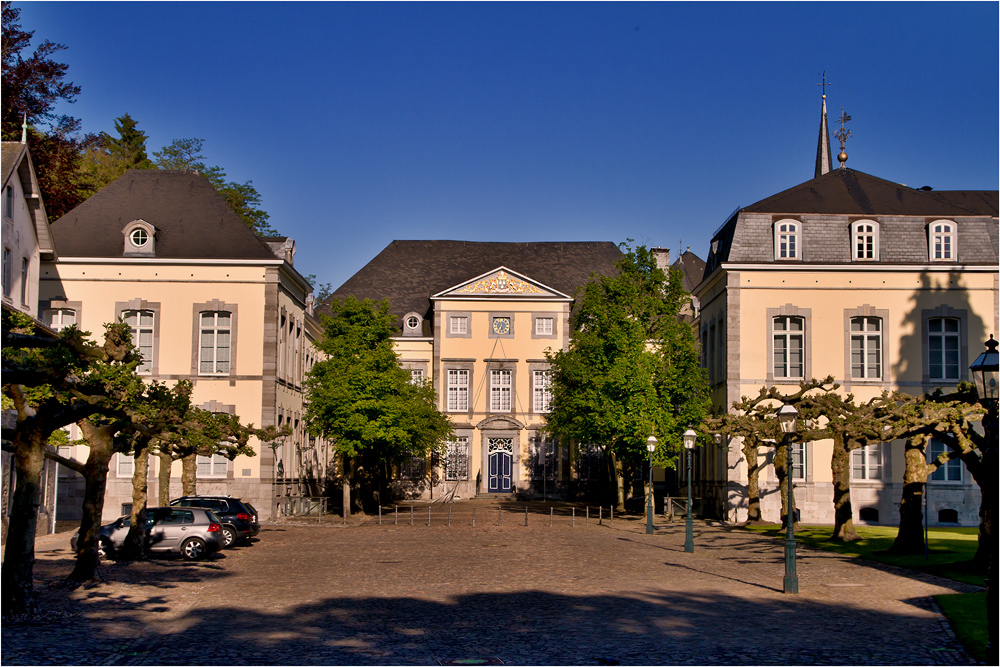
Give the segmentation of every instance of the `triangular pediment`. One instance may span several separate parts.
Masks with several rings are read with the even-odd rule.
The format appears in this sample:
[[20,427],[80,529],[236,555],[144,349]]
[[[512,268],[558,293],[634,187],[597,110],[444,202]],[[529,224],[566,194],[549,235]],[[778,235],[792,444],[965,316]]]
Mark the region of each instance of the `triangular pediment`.
[[568,300],[572,298],[531,278],[501,266],[493,270],[435,294],[432,298],[488,298],[492,297],[507,298],[546,299]]

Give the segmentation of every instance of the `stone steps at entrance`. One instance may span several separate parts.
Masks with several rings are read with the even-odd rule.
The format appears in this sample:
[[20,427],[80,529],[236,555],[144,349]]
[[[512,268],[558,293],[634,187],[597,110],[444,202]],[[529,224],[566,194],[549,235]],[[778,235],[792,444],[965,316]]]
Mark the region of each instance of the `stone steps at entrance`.
[[478,493],[472,498],[476,500],[512,501],[517,500],[516,494],[512,493]]

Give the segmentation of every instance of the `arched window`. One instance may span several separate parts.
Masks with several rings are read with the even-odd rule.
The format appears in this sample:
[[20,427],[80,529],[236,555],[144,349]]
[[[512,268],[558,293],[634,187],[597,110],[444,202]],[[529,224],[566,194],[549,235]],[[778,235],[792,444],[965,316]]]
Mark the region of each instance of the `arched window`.
[[797,260],[801,258],[801,252],[799,232],[799,222],[794,220],[782,220],[774,223],[774,256],[775,260]]
[[862,220],[852,223],[852,256],[857,261],[874,261],[879,259],[879,230],[878,223],[870,220]]
[[943,220],[939,220],[929,224],[929,261],[955,261],[957,257],[957,235],[955,223]]

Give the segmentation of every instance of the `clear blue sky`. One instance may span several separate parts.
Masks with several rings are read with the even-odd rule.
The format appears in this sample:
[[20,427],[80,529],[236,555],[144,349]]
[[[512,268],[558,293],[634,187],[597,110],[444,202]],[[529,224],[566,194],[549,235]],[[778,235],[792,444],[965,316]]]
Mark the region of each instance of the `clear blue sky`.
[[113,131],[113,119],[127,111],[148,134],[150,152],[183,136],[204,138],[208,164],[220,164],[234,180],[252,179],[275,228],[297,241],[296,269],[337,287],[394,239],[457,239],[486,241],[625,240],[707,254],[709,238],[731,211],[812,178],[819,124],[821,71],[827,72],[831,135],[842,107],[852,116],[848,166],[889,180],[938,189],[996,189],[998,185],[998,5],[990,3],[558,3],[440,4],[21,2],[23,28],[69,47],[60,54],[83,93],[65,110],[82,119],[87,132]]

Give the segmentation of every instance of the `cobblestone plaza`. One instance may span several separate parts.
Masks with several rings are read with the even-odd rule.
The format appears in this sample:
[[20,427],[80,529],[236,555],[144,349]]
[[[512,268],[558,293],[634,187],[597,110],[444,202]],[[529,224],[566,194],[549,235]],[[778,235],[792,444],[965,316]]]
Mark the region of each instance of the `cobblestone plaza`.
[[783,543],[738,529],[696,523],[694,553],[684,553],[684,522],[662,523],[648,536],[640,519],[589,520],[534,515],[526,528],[523,516],[511,511],[500,522],[483,506],[475,528],[463,518],[428,526],[419,508],[410,526],[408,510],[395,522],[357,524],[289,522],[266,524],[257,542],[194,564],[171,559],[102,567],[103,583],[70,591],[58,585],[73,565],[67,533],[39,538],[35,572],[41,610],[40,619],[2,625],[3,664],[701,664],[977,664],[968,657],[932,601],[935,594],[980,590],[973,586],[803,548],[799,550],[800,595],[782,594]]

